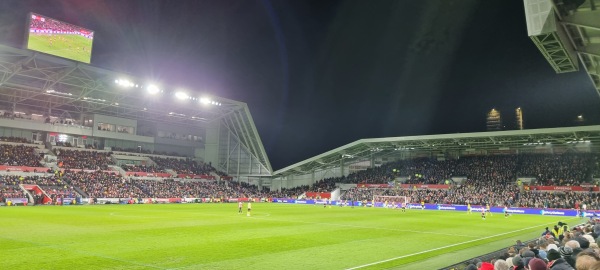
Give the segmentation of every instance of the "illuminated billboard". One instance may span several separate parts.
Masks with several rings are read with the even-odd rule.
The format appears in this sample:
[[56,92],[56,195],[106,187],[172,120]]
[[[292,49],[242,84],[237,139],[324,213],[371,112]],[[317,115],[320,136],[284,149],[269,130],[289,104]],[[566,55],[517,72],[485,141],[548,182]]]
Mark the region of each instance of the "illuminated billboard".
[[33,50],[48,54],[86,63],[90,63],[92,51],[93,38],[94,32],[88,29],[70,24],[37,14],[31,12],[29,20],[29,26],[27,38],[27,49]]

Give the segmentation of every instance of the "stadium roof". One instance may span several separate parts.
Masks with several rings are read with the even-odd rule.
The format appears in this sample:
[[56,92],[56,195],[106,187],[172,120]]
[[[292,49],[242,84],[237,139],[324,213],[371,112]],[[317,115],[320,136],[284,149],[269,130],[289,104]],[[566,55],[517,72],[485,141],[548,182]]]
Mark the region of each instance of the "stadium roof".
[[579,69],[578,57],[581,61],[596,90],[600,95],[600,10],[595,0],[525,0],[525,8],[529,35],[545,58],[557,73],[571,72]]
[[588,144],[594,147],[600,147],[600,126],[584,126],[580,127],[556,128],[487,132],[447,134],[401,137],[362,139],[345,145],[324,153],[273,172],[273,176],[278,177],[290,175],[304,174],[332,167],[340,166],[341,162],[348,164],[373,157],[390,156],[404,152],[421,152],[442,153],[449,151],[505,150],[528,149],[539,147],[547,147],[555,145],[574,146],[582,144]]
[[78,115],[87,114],[99,114],[118,117],[191,126],[197,126],[218,121],[227,126],[251,154],[271,173],[272,169],[251,115],[246,103],[215,96],[198,96],[190,88],[184,96],[176,94],[181,90],[158,84],[154,89],[155,93],[151,94],[149,90],[150,83],[156,83],[124,74],[65,59],[27,50],[0,45],[0,105],[6,109],[23,108],[54,114],[58,112],[66,112]]

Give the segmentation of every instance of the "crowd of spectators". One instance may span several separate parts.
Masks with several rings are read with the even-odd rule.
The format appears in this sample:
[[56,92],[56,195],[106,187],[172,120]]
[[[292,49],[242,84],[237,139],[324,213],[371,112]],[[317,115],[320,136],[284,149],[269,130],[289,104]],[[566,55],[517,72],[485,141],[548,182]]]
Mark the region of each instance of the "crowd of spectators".
[[100,171],[92,173],[86,172],[78,172],[66,171],[63,177],[64,180],[74,186],[79,187],[91,197],[100,198],[136,198],[140,197],[159,198],[238,198],[252,198],[269,197],[270,193],[259,191],[257,187],[246,183],[240,183],[223,181],[219,182],[215,181],[176,180],[172,179],[152,180],[128,179],[112,173],[108,173]]
[[[464,157],[451,163],[454,165],[447,170],[452,174],[467,176],[466,180],[459,184],[452,184],[449,189],[410,189],[388,188],[371,189],[359,188],[354,188],[347,191],[343,194],[342,199],[347,200],[371,200],[374,195],[395,196],[409,196],[411,202],[421,202],[439,204],[467,204],[482,205],[489,204],[493,206],[503,206],[549,208],[573,208],[577,204],[585,204],[596,209],[600,204],[600,197],[597,193],[579,192],[544,192],[533,190],[524,190],[522,193],[516,181],[517,168],[519,163],[515,156],[492,156],[488,157]],[[546,160],[546,158],[525,156],[520,158],[521,161],[526,160],[526,166],[534,164],[533,160]],[[553,160],[548,166],[563,166],[564,164]],[[564,160],[565,164],[573,164],[574,158],[570,157]],[[573,170],[583,170],[579,166],[574,166]],[[564,171],[570,171],[564,167]]]
[[1,184],[0,185],[0,202],[5,202],[7,198],[22,198],[26,197],[26,196],[22,190],[15,186],[9,186]]
[[190,159],[162,158],[157,157],[150,158],[158,165],[162,167],[171,169],[175,171],[179,174],[209,175],[212,172],[216,172],[216,169],[209,164],[195,161]]
[[125,171],[132,172],[137,172],[156,173],[166,173],[165,169],[161,166],[143,165],[126,164],[121,166]]
[[148,154],[159,155],[174,156],[181,157],[183,156],[179,154],[174,152],[158,151],[154,151],[149,149],[139,148],[123,148],[115,146],[111,147],[112,151],[116,151],[134,153],[139,153]]
[[600,178],[600,155],[595,155],[594,158],[592,166],[592,176],[596,178]]
[[532,190],[519,192],[518,186],[510,184],[468,183],[466,184],[453,186],[449,189],[406,189],[384,188],[351,188],[343,193],[341,199],[344,200],[367,201],[372,200],[374,195],[383,196],[408,196],[411,203],[419,203],[422,201],[426,203],[437,204],[455,204],[464,205],[468,204],[479,205],[489,204],[493,206],[525,207],[540,208],[556,208],[571,209],[586,204],[588,209],[600,209],[600,193],[563,191],[557,192],[545,192]]
[[600,166],[594,166],[594,160],[590,154],[574,154],[570,153],[553,155],[549,154],[507,155],[491,156],[466,156],[456,159],[438,160],[434,158],[420,158],[391,162],[378,167],[368,169],[350,174],[350,175],[326,180],[338,183],[350,183],[385,184],[393,182],[395,178],[400,177],[406,178],[405,184],[442,184],[456,176],[484,182],[515,181],[517,176],[526,177],[534,177],[539,185],[575,185],[589,180],[593,171]]
[[530,191],[526,191],[522,193],[517,206],[524,207],[549,208],[575,208],[576,203],[580,205],[584,203],[586,204],[588,209],[600,209],[600,194],[596,192],[571,192],[567,191],[563,192],[545,192],[532,190]]
[[16,145],[0,144],[0,165],[17,166],[23,166],[38,167],[40,166],[41,156],[35,153],[34,147],[22,145]]
[[97,171],[92,173],[80,171],[81,172],[65,171],[63,176],[63,180],[68,181],[73,186],[81,188],[89,197],[100,198],[127,198],[136,197],[144,195],[143,191],[133,184],[133,180],[124,178],[117,174],[100,171]]
[[320,180],[313,184],[314,185],[297,187],[296,190],[302,190],[305,192],[329,192],[335,189],[336,179],[337,178],[327,178]]
[[518,176],[529,176],[536,177],[537,182],[541,185],[557,185],[561,186],[574,185],[586,179],[587,178],[593,163],[593,156],[589,154],[580,154],[564,153],[566,154],[542,155],[520,155],[519,158],[520,163]]
[[32,141],[25,138],[19,137],[11,137],[13,136],[6,137],[2,136],[4,137],[0,137],[0,141],[5,142],[22,143],[26,143],[30,144],[34,143]]
[[233,183],[210,181],[188,181],[190,180],[179,181],[171,179],[166,179],[164,180],[136,180],[135,184],[143,191],[145,196],[160,198],[217,198],[221,199],[230,198],[239,198],[260,197],[261,195],[255,186]]
[[[38,185],[55,203],[57,196],[68,197],[72,198],[82,196],[74,188],[61,180],[59,175],[52,174],[47,176],[31,175],[32,176],[10,175],[6,175],[0,176],[0,202],[5,202],[5,198],[26,198],[27,196],[24,192],[19,189],[18,185],[23,184]],[[32,194],[36,204],[42,203],[42,196],[38,196],[37,194]]]
[[55,153],[57,157],[58,166],[65,169],[75,169],[98,170],[108,170],[108,165],[113,165],[114,163],[110,157],[111,153],[109,152],[87,151],[83,151],[64,149],[55,149]]
[[144,193],[147,196],[158,198],[193,197],[197,192],[200,189],[198,183],[184,183],[170,179],[166,179],[162,180],[136,180],[135,183]]
[[591,220],[583,224],[574,227],[560,221],[552,227],[547,227],[542,233],[540,237],[531,242],[526,245],[519,241],[514,245],[509,247],[499,255],[483,261],[479,258],[475,258],[467,262],[466,266],[460,269],[471,270],[483,269],[488,270],[520,270],[524,269],[533,270],[596,270],[600,269],[600,249],[598,245],[600,241],[600,221],[596,220]]
[[[310,186],[301,186],[274,192],[260,190],[255,186],[230,181],[208,182],[165,180],[160,181],[142,180],[130,180],[117,175],[101,172],[89,173],[77,172],[67,172],[64,178],[93,197],[264,197],[295,197],[307,191],[324,192],[332,191],[337,183],[369,183],[390,184],[393,188],[354,188],[343,193],[342,200],[371,200],[374,195],[408,196],[412,202],[419,202],[445,204],[489,204],[495,206],[505,205],[526,207],[571,208],[577,203],[585,203],[591,208],[600,208],[600,197],[594,194],[569,192],[555,192],[551,193],[532,190],[521,191],[516,182],[517,175],[523,172],[523,166],[542,166],[548,160],[548,166],[561,167],[561,170],[548,169],[551,171],[563,171],[567,175],[577,175],[569,170],[586,170],[579,165],[565,166],[565,164],[588,164],[587,155],[579,156],[573,154],[560,156],[566,157],[563,163],[543,155],[467,157],[448,161],[424,158],[394,162],[339,178],[328,178],[321,180]],[[106,170],[110,160],[109,153],[61,149],[56,150],[60,166],[66,168],[97,170]],[[214,168],[208,164],[198,163],[194,161],[163,158],[152,158],[160,166],[126,165],[124,170],[154,173],[164,172],[164,168],[171,168],[180,173],[191,173],[195,174],[211,172]],[[452,183],[449,189],[400,189],[393,178],[408,175],[411,184],[429,183],[441,183],[446,179],[456,175],[466,177],[461,183]],[[8,177],[3,181],[7,185],[15,185],[19,183],[35,183],[40,185],[61,187],[66,184],[52,177],[21,180],[17,177]],[[22,146],[8,146],[0,152],[0,158],[6,153],[27,153]]]
[[62,186],[64,183],[59,179],[53,175],[51,176],[29,176],[9,175],[0,176],[0,183],[7,185],[29,184],[45,186]]
[[30,28],[47,30],[65,32],[77,32],[84,31],[83,28],[73,25],[69,24],[49,18],[44,18],[40,16],[36,16],[36,17],[31,19]]

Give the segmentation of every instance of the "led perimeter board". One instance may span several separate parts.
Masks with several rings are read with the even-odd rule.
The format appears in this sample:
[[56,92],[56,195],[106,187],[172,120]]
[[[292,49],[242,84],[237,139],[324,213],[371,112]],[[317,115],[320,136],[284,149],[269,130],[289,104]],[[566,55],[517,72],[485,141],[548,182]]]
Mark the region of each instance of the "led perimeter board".
[[38,14],[30,13],[26,45],[27,49],[33,50],[48,54],[86,63],[90,63],[92,51],[93,38],[94,32],[88,29],[70,24]]

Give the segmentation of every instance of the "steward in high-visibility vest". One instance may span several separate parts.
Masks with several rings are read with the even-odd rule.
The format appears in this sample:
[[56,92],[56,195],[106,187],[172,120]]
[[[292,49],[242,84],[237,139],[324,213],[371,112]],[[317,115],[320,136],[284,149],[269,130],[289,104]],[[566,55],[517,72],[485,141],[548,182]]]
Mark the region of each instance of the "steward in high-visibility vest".
[[551,233],[556,237],[554,238],[558,238],[561,234],[560,230],[561,232],[561,230],[556,224],[551,231]]

